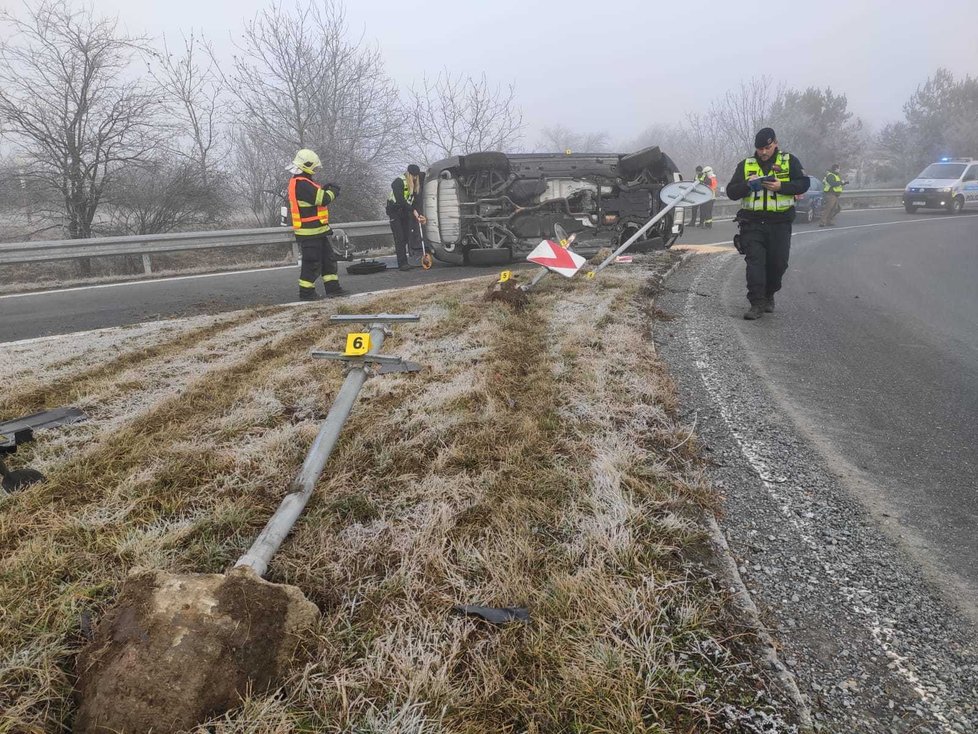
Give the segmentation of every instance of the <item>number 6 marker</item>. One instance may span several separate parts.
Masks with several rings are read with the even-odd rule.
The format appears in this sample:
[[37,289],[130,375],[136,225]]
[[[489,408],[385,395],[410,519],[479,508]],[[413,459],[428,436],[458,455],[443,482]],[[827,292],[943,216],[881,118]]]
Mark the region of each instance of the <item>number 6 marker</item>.
[[347,336],[346,346],[344,354],[351,356],[360,356],[366,354],[370,348],[370,336],[369,332],[363,332],[361,333],[349,333]]

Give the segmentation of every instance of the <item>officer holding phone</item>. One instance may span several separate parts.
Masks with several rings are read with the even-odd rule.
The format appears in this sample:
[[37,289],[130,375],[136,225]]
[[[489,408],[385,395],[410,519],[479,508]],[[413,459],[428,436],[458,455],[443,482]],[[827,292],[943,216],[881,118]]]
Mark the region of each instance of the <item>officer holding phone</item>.
[[796,156],[780,151],[774,130],[766,126],[755,135],[755,155],[740,162],[735,168],[733,176],[726,189],[727,196],[733,200],[742,200],[742,205],[736,217],[740,231],[735,240],[738,251],[745,256],[746,265],[747,295],[751,307],[744,313],[744,319],[755,320],[774,310],[774,294],[781,289],[783,276],[787,269],[793,220],[795,196],[805,193],[811,184]]

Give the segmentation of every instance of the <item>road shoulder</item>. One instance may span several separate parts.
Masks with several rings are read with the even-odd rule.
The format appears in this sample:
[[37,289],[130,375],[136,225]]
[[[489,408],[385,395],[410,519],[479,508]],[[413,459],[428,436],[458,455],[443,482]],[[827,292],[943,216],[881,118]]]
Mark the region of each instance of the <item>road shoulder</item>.
[[685,422],[694,421],[713,461],[709,476],[725,494],[724,514],[719,520],[762,618],[782,646],[782,657],[810,702],[822,730],[872,732],[975,731],[978,661],[967,623],[948,610],[903,552],[893,546],[803,437],[750,366],[734,328],[741,304],[725,304],[720,297],[723,276],[740,263],[732,254],[694,256],[669,280],[658,306],[678,318],[657,328],[656,343],[679,385]]

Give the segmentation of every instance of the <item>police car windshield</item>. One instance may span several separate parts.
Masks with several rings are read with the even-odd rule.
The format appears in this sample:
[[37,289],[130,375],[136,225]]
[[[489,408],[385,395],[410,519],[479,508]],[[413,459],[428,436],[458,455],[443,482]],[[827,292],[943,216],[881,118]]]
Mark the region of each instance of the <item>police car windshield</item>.
[[942,163],[935,163],[928,166],[918,177],[922,179],[959,179],[967,166],[964,164]]

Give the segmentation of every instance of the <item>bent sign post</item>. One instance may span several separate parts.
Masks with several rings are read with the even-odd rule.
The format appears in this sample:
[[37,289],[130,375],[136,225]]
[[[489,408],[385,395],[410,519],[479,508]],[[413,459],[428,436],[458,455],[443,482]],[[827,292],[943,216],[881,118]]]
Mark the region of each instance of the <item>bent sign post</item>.
[[552,270],[569,278],[576,274],[587,260],[569,250],[576,238],[576,234],[568,235],[564,229],[559,224],[555,224],[554,228],[556,240],[543,240],[527,257],[528,261],[537,263],[542,266],[539,271],[528,284],[520,286],[520,290],[527,291],[536,285]]
[[601,263],[592,273],[597,274],[624,252],[650,228],[669,212],[678,206],[696,206],[714,198],[714,194],[710,188],[698,182],[677,182],[666,185],[662,188],[659,194],[661,201],[666,205],[639,230]]
[[533,262],[568,278],[573,277],[585,263],[586,259],[564,247],[560,243],[549,240],[544,240],[532,251],[527,256],[527,261]]

